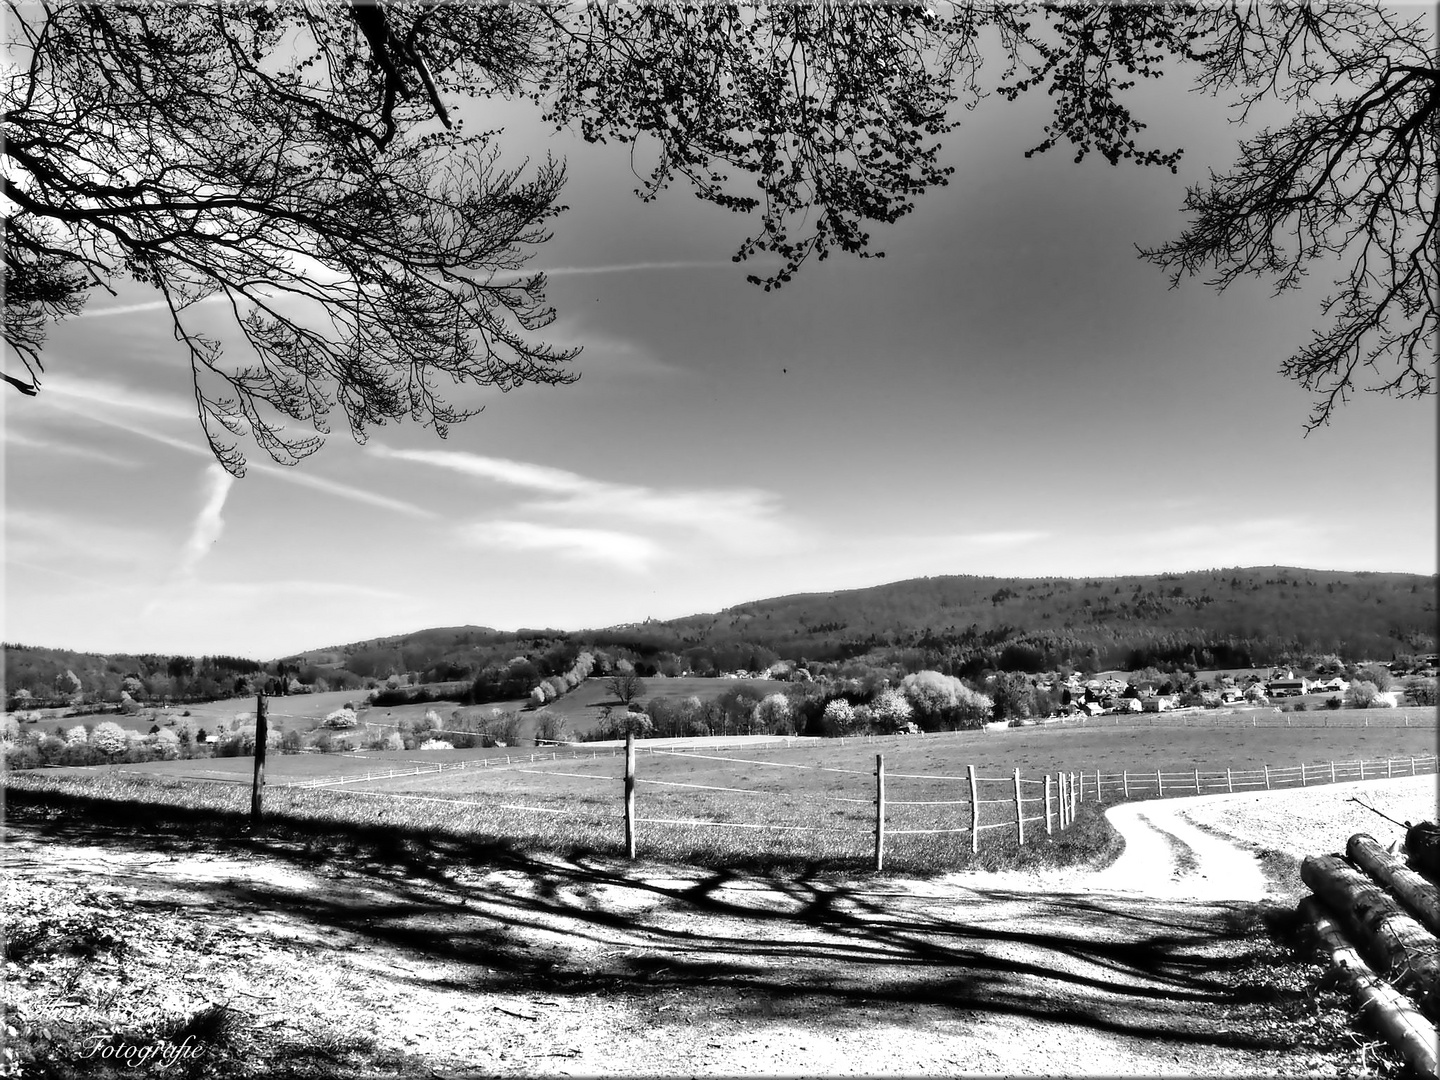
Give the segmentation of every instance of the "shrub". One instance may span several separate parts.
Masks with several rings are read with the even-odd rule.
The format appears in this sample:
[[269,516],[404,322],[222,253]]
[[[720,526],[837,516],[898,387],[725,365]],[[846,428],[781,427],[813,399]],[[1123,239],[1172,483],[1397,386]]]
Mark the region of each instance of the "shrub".
[[1344,703],[1341,697],[1337,696],[1333,696],[1326,699],[1325,704],[1326,708],[1333,710],[1338,710],[1342,708]]
[[1353,708],[1365,709],[1376,707],[1379,703],[1379,688],[1372,682],[1360,680],[1351,682],[1346,694],[1346,704]]
[[788,697],[784,694],[777,692],[768,695],[754,705],[753,714],[753,726],[758,732],[766,734],[792,734],[794,730],[794,709]]
[[280,748],[283,753],[296,753],[301,749],[302,741],[300,733],[294,730],[288,730],[282,734],[280,742]]
[[324,727],[334,730],[347,730],[355,728],[359,722],[355,713],[352,709],[341,707],[327,714],[323,722]]
[[910,723],[913,715],[913,707],[898,688],[889,688],[880,692],[871,703],[871,709],[876,726],[886,731],[898,731]]
[[94,728],[89,737],[89,743],[94,749],[107,756],[113,756],[124,752],[127,748],[128,742],[125,730],[111,720],[101,723]]
[[451,750],[455,749],[453,744],[443,740],[435,739],[431,739],[419,744],[418,749],[423,751],[430,750]]

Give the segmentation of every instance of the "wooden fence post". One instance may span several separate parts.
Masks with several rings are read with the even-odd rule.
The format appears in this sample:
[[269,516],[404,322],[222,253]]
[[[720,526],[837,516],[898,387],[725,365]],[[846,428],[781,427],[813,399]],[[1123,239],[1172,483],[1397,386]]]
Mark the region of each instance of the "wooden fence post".
[[625,753],[624,796],[625,837],[627,858],[634,861],[636,854],[635,813],[636,762],[633,730],[626,734]]
[[1097,767],[1095,788],[1096,790],[1096,803],[1103,803],[1102,779],[1100,770]]
[[1194,778],[1195,788],[1197,795],[1201,792],[1200,780],[1198,768],[1197,766],[1194,771]]
[[1415,759],[1413,756],[1409,758],[1410,764],[1410,775],[1416,775],[1416,770]]
[[1301,767],[1301,773],[1302,787],[1307,786],[1306,775],[1306,766],[1302,761]]
[[1125,799],[1129,800],[1128,771],[1122,771],[1122,778],[1123,794]]
[[1157,787],[1157,797],[1163,797],[1163,779],[1160,771],[1157,767],[1156,775]]
[[1078,805],[1075,799],[1075,774],[1070,774],[1070,792],[1071,798],[1070,819],[1073,825]]
[[1267,763],[1264,767],[1263,765],[1265,781],[1265,786],[1267,790],[1271,789],[1270,771]]
[[259,826],[262,813],[262,791],[264,784],[264,771],[267,737],[267,703],[265,693],[257,693],[254,763],[251,809],[251,828]]
[[875,833],[875,870],[879,873],[883,868],[885,800],[885,783],[884,760],[883,754],[876,754],[876,810]]
[[1336,782],[1335,762],[1333,760],[1329,762],[1330,777],[1330,781],[1332,784]]
[[1053,835],[1052,824],[1052,777],[1047,773],[1045,777],[1045,813],[1046,831],[1047,835]]
[[1386,762],[1387,768],[1387,779],[1393,777],[1393,760],[1388,758]]
[[972,854],[978,853],[979,824],[979,804],[977,794],[977,781],[973,764],[968,767],[971,813],[971,844]]
[[1233,781],[1231,768],[1227,767],[1226,774],[1227,792],[1233,793]]
[[1019,845],[1024,846],[1024,827],[1023,804],[1021,789],[1020,771],[1018,767],[1014,769],[1013,779],[1016,807],[1018,838]]
[[1078,773],[1079,782],[1078,785],[1079,801],[1083,802],[1083,791],[1084,775],[1083,770]]

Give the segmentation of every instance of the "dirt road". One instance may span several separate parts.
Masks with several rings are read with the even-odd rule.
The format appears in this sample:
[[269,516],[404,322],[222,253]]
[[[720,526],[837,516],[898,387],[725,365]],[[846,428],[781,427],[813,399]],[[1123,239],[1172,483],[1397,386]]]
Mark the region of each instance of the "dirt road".
[[[1255,902],[1270,896],[1294,906],[1283,856],[1339,848],[1359,824],[1388,844],[1385,822],[1343,801],[1358,789],[1393,817],[1416,820],[1436,814],[1433,776],[1295,791],[1130,804],[1109,812],[1127,847],[1112,866],[1093,871],[951,875],[927,880],[750,875],[640,864],[511,855],[480,866],[440,847],[374,862],[269,842],[240,850],[173,837],[81,836],[58,825],[20,822],[7,831],[7,904],[109,904],[135,941],[108,1006],[72,1007],[65,1018],[76,1027],[153,1023],[158,1012],[184,1014],[211,1002],[228,1003],[273,1056],[256,1067],[315,1060],[316,1047],[357,1074],[678,1075],[1002,1074],[1007,1075],[1336,1075],[1357,1071],[1361,1058],[1296,1023],[1305,994],[1280,949],[1260,929]],[[43,1014],[48,986],[21,979],[9,989],[19,1008]]]

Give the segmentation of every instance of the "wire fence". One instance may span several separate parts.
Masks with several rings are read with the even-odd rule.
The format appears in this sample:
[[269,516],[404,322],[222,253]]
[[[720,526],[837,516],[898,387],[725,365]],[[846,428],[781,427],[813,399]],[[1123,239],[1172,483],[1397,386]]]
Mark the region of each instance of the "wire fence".
[[[1070,830],[1084,804],[1277,789],[1435,773],[1440,766],[1436,754],[1239,769],[1195,766],[1185,770],[1060,771],[1027,777],[1017,768],[1002,776],[970,766],[950,772],[887,772],[884,753],[876,755],[874,769],[777,760],[747,747],[728,753],[640,746],[631,741],[623,750],[570,754],[541,751],[311,780],[289,785],[294,788],[328,788],[370,781],[453,778],[459,772],[510,773],[517,787],[488,789],[478,800],[473,787],[454,798],[380,791],[349,792],[370,797],[588,819],[599,828],[612,829],[623,819],[626,853],[635,858],[643,837],[659,839],[681,829],[795,836],[795,843],[829,844],[819,837],[843,837],[848,845],[872,844],[875,869],[883,869],[888,843],[915,838],[973,854],[996,838],[1022,845]],[[623,772],[616,776],[612,765],[623,754]],[[617,785],[621,814],[615,814]],[[605,771],[584,771],[599,764]]]

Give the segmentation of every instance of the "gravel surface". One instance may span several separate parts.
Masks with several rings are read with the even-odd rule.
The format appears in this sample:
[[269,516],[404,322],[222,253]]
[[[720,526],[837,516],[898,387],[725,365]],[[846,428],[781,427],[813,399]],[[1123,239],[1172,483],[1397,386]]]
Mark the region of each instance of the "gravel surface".
[[[111,996],[62,1016],[80,1032],[141,1020],[161,1007],[184,1014],[209,1002],[230,1002],[276,1046],[362,1047],[369,1070],[337,1075],[1099,1075],[1244,1076],[1361,1074],[1365,1062],[1313,1046],[1269,1000],[1242,992],[1275,962],[1256,935],[1253,901],[1269,896],[1293,905],[1295,887],[1256,854],[1276,850],[1295,857],[1340,849],[1352,831],[1367,831],[1387,845],[1399,831],[1346,799],[1358,795],[1397,819],[1435,817],[1435,776],[1261,793],[1133,803],[1109,811],[1127,847],[1109,868],[1038,873],[963,873],[921,881],[885,877],[785,879],[648,864],[538,858],[503,866],[417,866],[405,872],[269,848],[191,850],[112,843],[20,825],[6,828],[7,905],[101,894],[127,914],[122,925],[145,944],[128,952]],[[13,1004],[52,1024],[53,987],[21,978],[6,988]]]

